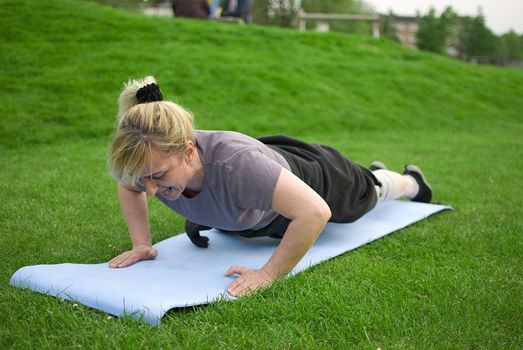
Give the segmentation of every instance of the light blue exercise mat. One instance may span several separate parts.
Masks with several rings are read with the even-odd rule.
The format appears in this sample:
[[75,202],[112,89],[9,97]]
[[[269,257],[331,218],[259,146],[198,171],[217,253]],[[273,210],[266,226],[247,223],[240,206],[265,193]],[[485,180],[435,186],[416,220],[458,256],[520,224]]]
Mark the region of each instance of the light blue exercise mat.
[[[238,265],[259,269],[268,259],[280,241],[269,237],[247,238],[212,230],[203,233],[210,238],[209,248],[205,249],[195,247],[185,235],[178,235],[155,244],[158,254],[157,259],[150,261],[143,261],[123,269],[110,269],[107,263],[95,264],[71,264],[39,265],[23,267],[13,274],[10,283],[15,286],[25,288],[69,300],[73,300],[117,316],[130,315],[136,319],[140,319],[152,325],[159,325],[162,316],[171,308],[205,304],[222,297],[230,299],[225,291],[234,278],[223,275],[231,265]],[[442,210],[451,209],[449,206],[401,201],[390,201],[380,205],[354,223],[348,224],[329,223],[315,243],[291,273],[296,274],[312,266],[377,239],[423,219]]]

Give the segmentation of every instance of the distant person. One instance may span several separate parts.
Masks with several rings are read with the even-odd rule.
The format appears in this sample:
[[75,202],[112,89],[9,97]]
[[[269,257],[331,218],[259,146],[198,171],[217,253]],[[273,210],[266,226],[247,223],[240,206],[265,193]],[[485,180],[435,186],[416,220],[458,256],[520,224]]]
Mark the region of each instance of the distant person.
[[208,3],[206,0],[172,0],[172,4],[173,14],[176,17],[183,17],[196,18],[209,19],[210,11]]
[[218,9],[220,6],[220,0],[209,0],[210,8],[211,6],[210,14],[210,18],[212,19],[216,19],[217,17],[217,13]]
[[198,230],[213,227],[226,232],[247,237],[270,236],[281,240],[277,248],[264,266],[257,269],[244,266],[232,266],[226,273],[240,275],[227,289],[232,296],[248,295],[251,291],[268,286],[276,279],[287,275],[309,249],[328,221],[337,222],[353,222],[383,201],[403,197],[420,202],[431,202],[432,191],[419,168],[412,165],[406,166],[403,174],[387,170],[384,164],[375,161],[369,170],[349,160],[332,147],[307,143],[283,135],[271,136],[256,139],[240,133],[227,131],[197,130],[193,129],[193,115],[181,106],[165,100],[154,78],[148,77],[142,80],[129,82],[120,94],[119,121],[109,150],[109,164],[113,176],[118,182],[118,196],[133,245],[132,250],[122,253],[110,261],[110,268],[124,268],[138,261],[157,258],[157,250],[153,248],[149,224],[146,194],[156,197],[171,209],[187,218],[187,233],[196,246],[207,247],[208,238],[200,235]]
[[245,23],[249,23],[250,0],[224,0],[222,5],[223,10],[221,16],[224,17],[237,17],[242,18]]

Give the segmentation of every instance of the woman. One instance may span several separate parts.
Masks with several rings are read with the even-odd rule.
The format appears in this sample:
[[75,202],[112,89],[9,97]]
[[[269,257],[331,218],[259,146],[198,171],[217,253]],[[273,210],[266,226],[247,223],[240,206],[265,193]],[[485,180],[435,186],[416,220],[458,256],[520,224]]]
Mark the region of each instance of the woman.
[[[143,259],[154,259],[157,253],[152,244],[148,220],[146,195],[155,196],[172,209],[187,218],[189,228],[197,232],[199,227],[211,227],[249,237],[266,235],[282,239],[266,264],[257,270],[234,265],[225,273],[240,275],[227,289],[232,296],[244,296],[289,273],[308,250],[328,222],[352,222],[371,210],[378,202],[406,196],[416,201],[429,202],[433,193],[418,167],[407,166],[403,175],[386,170],[385,165],[375,162],[372,172],[348,160],[333,148],[321,145],[308,144],[285,136],[274,136],[256,139],[234,132],[193,130],[193,116],[182,107],[172,102],[164,101],[158,85],[151,76],[127,83],[119,98],[119,120],[109,151],[109,166],[113,176],[118,182],[118,196],[133,245],[132,250],[122,253],[110,261],[110,267],[123,268]],[[193,243],[206,247],[206,238],[193,236]]]

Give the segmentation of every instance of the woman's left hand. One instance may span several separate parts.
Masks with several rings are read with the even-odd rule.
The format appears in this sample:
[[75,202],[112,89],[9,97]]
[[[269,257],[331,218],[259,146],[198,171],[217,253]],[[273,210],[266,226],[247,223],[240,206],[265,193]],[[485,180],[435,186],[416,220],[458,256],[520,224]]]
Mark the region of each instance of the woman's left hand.
[[269,287],[275,279],[284,277],[293,269],[309,249],[332,215],[329,206],[314,190],[285,168],[282,169],[272,198],[271,209],[285,217],[291,220],[283,237],[271,257],[261,269],[251,269],[240,266],[232,266],[225,274],[229,276],[236,273],[239,277],[228,287],[227,292],[233,296],[248,296],[257,290]]
[[268,272],[263,269],[251,269],[241,266],[231,266],[225,274],[225,275],[230,276],[234,274],[240,275],[229,287],[227,291],[231,296],[238,297],[246,296],[250,295],[257,290],[266,288],[270,286],[275,278],[271,276]]

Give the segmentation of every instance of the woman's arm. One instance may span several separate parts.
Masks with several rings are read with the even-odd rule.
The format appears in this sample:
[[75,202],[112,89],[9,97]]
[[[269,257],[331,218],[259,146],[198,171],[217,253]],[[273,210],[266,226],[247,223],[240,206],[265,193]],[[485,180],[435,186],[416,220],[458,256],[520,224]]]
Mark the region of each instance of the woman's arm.
[[118,196],[124,218],[127,225],[133,246],[132,250],[123,253],[114,258],[109,262],[109,266],[115,268],[121,268],[126,267],[140,260],[154,259],[158,253],[152,246],[150,230],[148,222],[147,203],[146,194],[123,184],[118,184]]
[[291,221],[279,245],[267,263],[259,271],[239,266],[232,266],[225,275],[239,274],[240,276],[228,287],[228,292],[234,296],[240,296],[247,295],[258,288],[270,285],[273,280],[284,276],[292,270],[309,249],[323,229],[332,215],[326,202],[312,189],[288,170],[282,168],[273,196],[271,208]]

